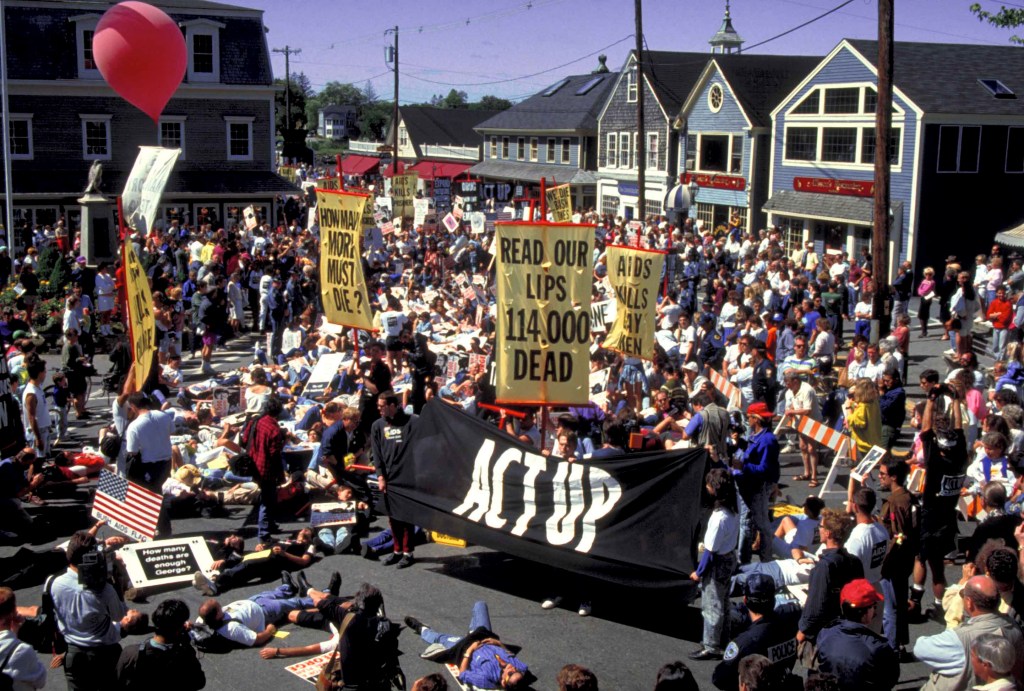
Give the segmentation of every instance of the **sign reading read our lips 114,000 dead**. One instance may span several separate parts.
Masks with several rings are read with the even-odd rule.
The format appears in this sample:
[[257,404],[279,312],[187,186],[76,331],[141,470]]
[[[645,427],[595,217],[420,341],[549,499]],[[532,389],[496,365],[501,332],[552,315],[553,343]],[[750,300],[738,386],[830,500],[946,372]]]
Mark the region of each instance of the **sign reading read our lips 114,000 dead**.
[[495,240],[498,296],[497,335],[498,358],[497,401],[504,403],[551,405],[558,404],[585,404],[589,400],[588,371],[591,322],[590,306],[592,270],[593,231],[591,227],[566,224],[527,223],[499,223]]

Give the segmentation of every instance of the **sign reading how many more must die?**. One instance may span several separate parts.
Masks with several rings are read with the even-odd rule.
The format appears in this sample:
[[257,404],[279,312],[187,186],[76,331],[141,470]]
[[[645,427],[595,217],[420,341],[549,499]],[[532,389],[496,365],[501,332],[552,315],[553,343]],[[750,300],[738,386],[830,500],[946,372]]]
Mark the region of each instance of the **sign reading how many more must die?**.
[[320,267],[321,295],[327,321],[334,324],[368,330],[372,329],[372,316],[362,269],[361,244],[363,211],[367,196],[317,189],[317,195],[321,234],[321,250],[322,254]]
[[589,401],[588,372],[591,325],[590,300],[591,296],[593,227],[564,224],[498,223],[495,243],[497,248],[497,347],[498,353],[497,398],[498,402],[542,405],[565,404],[585,404]]

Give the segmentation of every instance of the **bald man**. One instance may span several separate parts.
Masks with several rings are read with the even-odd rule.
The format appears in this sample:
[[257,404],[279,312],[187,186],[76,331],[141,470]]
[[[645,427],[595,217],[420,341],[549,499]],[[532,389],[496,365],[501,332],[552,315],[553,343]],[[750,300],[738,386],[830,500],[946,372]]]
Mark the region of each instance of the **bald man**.
[[[970,650],[974,640],[982,634],[994,634],[1002,636],[1011,642],[1015,651],[1024,648],[1024,636],[1018,626],[1009,618],[998,611],[1000,599],[996,584],[989,576],[976,576],[968,580],[962,591],[964,611],[970,618],[957,629],[944,631],[936,635],[920,637],[915,644],[913,652],[917,659],[930,667],[932,672],[921,691],[967,691],[984,682],[977,678],[970,663]],[[1017,660],[1013,672],[1015,678],[1019,678],[1023,668],[1022,660]]]

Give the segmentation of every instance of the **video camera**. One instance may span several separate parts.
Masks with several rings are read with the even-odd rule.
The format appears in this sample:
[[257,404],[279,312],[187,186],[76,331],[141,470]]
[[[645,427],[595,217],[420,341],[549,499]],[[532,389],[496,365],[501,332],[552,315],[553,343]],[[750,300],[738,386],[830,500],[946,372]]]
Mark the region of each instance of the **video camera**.
[[97,545],[94,550],[89,551],[83,555],[81,564],[78,565],[78,580],[81,585],[90,590],[99,591],[103,589],[108,581],[109,571],[105,552],[102,545]]

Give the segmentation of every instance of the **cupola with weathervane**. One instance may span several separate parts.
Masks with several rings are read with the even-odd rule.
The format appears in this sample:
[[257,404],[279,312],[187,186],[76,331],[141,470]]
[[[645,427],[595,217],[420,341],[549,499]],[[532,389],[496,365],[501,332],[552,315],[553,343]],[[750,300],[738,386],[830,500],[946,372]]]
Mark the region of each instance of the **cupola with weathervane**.
[[736,31],[732,24],[729,0],[726,0],[725,7],[725,13],[721,27],[709,41],[712,53],[726,54],[731,53],[740,53],[742,44],[745,42]]

